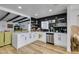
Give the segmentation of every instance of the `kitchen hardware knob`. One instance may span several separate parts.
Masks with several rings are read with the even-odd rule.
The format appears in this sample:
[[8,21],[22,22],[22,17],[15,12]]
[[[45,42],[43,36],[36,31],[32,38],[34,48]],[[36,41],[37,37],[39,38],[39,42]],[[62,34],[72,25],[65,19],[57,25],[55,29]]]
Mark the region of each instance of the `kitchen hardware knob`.
[[59,37],[58,40],[61,40],[61,37]]
[[25,36],[25,41],[27,39]]

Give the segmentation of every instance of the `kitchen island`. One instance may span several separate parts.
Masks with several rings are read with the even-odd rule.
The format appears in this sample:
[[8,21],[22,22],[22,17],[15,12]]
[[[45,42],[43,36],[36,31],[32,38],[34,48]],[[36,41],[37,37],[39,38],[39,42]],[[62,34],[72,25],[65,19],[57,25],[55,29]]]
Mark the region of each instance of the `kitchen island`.
[[23,47],[23,46],[35,41],[36,41],[36,37],[38,37],[34,35],[37,35],[35,33],[25,32],[14,32],[13,35],[12,39],[12,43],[13,47],[15,47],[17,49]]

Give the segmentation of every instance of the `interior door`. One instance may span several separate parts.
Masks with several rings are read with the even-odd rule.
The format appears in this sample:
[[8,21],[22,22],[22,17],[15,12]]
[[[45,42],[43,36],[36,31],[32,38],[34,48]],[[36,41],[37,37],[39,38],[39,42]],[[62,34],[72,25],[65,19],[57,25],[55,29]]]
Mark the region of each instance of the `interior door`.
[[4,44],[4,32],[0,32],[0,46],[3,46]]
[[11,44],[12,38],[12,33],[10,32],[5,32],[5,45],[10,44]]

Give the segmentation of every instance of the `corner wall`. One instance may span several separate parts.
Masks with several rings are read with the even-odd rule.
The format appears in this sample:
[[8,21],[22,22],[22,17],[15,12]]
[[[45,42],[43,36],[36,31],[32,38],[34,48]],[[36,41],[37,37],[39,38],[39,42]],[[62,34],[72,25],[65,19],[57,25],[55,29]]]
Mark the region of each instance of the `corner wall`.
[[71,35],[71,26],[74,25],[79,26],[78,18],[79,12],[79,5],[69,5],[67,8],[67,51],[70,52],[71,52],[71,41],[70,43]]

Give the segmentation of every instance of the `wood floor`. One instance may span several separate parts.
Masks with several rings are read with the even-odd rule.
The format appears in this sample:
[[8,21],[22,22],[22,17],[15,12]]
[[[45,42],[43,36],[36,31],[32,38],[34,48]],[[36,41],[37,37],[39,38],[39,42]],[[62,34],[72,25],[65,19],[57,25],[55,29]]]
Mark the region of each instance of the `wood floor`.
[[67,51],[63,48],[54,46],[49,44],[45,44],[45,43],[38,41],[36,41],[32,43],[21,48],[17,50],[10,45],[5,46],[0,48],[0,54],[51,54],[49,53],[53,54],[62,53],[67,53],[64,51]]
[[68,53],[65,48],[57,46],[52,45],[50,44],[46,44],[40,41],[36,41],[32,43],[21,48],[17,50],[10,45],[5,46],[0,48],[0,54],[64,54]]

